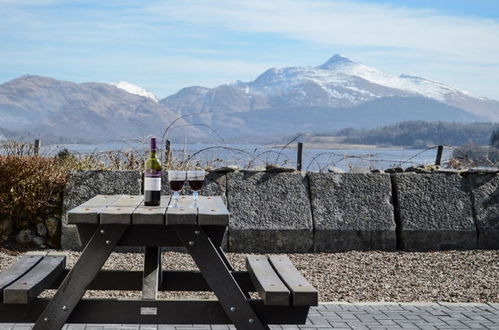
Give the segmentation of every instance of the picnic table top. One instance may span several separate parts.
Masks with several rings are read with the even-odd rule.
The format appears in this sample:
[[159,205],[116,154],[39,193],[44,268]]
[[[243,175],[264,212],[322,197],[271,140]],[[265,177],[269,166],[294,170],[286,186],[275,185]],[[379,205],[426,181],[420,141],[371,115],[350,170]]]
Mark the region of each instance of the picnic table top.
[[74,208],[68,212],[68,224],[119,224],[142,225],[210,225],[227,226],[229,223],[229,212],[223,200],[220,196],[199,196],[199,200],[196,207],[193,206],[193,196],[180,196],[176,208],[169,207],[171,196],[161,196],[161,201],[160,206],[144,206],[144,195],[97,195],[84,203]]

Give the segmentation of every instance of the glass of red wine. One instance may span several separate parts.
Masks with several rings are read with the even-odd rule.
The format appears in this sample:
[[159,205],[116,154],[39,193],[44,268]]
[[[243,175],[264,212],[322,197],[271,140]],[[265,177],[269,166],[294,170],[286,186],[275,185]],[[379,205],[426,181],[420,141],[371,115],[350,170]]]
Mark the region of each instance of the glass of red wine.
[[205,177],[205,171],[199,170],[195,170],[197,171],[187,171],[187,179],[190,187],[193,192],[193,206],[196,207],[198,206],[199,192],[201,189],[203,185]]
[[171,204],[168,206],[171,207],[176,208],[178,203],[179,193],[182,189],[184,185],[186,178],[186,172],[184,171],[168,171],[168,179],[170,187],[170,188],[173,192],[173,196]]

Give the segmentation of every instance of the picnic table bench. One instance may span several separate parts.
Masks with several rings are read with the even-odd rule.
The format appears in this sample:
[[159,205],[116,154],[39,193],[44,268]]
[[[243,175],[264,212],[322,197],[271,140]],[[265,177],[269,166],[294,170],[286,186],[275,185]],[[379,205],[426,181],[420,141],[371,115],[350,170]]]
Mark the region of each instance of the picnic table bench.
[[[229,222],[229,213],[221,197],[210,197],[200,196],[198,206],[194,209],[191,195],[179,197],[178,208],[168,208],[170,196],[162,196],[161,207],[143,206],[143,195],[98,195],[68,212],[68,223],[75,224],[85,249],[72,269],[65,269],[66,256],[59,253],[27,253],[9,268],[0,274],[0,322],[35,322],[33,330],[48,330],[61,329],[65,323],[162,324],[234,324],[237,329],[269,329],[268,324],[305,324],[310,306],[318,304],[318,293],[297,270],[285,255],[261,256],[247,256],[246,261],[247,271],[235,271],[220,247]],[[143,271],[100,269],[116,246],[145,247]],[[161,263],[161,247],[185,247],[197,265],[200,271],[163,270]],[[81,299],[87,290],[131,290],[142,291],[142,299]],[[213,291],[218,299],[162,300],[157,299],[158,291]],[[37,297],[46,289],[58,289],[52,299]],[[250,292],[258,292],[260,299],[251,298]]]

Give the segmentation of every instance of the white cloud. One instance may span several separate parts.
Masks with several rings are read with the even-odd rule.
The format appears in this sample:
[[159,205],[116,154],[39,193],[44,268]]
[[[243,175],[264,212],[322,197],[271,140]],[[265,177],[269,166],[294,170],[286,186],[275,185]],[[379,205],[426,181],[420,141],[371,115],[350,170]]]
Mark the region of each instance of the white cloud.
[[499,98],[499,23],[493,20],[474,17],[456,17],[443,15],[433,10],[412,9],[357,1],[296,0],[204,1],[200,0],[139,2],[127,0],[118,3],[93,1],[82,6],[68,2],[44,0],[0,0],[0,7],[5,15],[0,22],[0,40],[4,46],[0,59],[0,66],[3,72],[9,70],[9,77],[26,73],[42,72],[50,76],[84,77],[88,81],[132,80],[162,96],[189,85],[201,85],[212,86],[236,79],[251,80],[269,67],[291,65],[319,65],[334,53],[339,52],[357,61],[394,73],[409,73],[429,78],[482,95]]
[[[316,48],[320,52],[330,55],[339,51],[356,60],[395,73],[407,72],[437,80],[479,94],[499,99],[499,91],[495,86],[499,85],[499,22],[486,18],[443,15],[435,10],[406,8],[389,5],[364,3],[360,1],[286,0],[218,1],[214,4],[199,0],[172,2],[157,2],[153,5],[146,7],[145,11],[164,17],[164,20],[190,24],[197,27],[274,35],[290,40],[298,40],[310,45],[310,49]],[[279,54],[282,62],[290,59],[284,54]],[[316,65],[320,63],[308,62],[308,65]],[[302,54],[308,53],[303,49]]]
[[159,3],[147,8],[152,12],[159,13],[168,18],[193,24],[223,27],[235,30],[279,34],[286,37],[313,42],[334,47],[375,47],[400,48],[425,53],[432,56],[442,56],[454,59],[498,63],[499,43],[499,23],[492,20],[480,18],[443,16],[434,11],[417,9],[399,8],[387,5],[371,4],[349,1],[325,1],[287,0],[268,1],[264,0],[240,1],[223,1],[208,5],[203,0]]

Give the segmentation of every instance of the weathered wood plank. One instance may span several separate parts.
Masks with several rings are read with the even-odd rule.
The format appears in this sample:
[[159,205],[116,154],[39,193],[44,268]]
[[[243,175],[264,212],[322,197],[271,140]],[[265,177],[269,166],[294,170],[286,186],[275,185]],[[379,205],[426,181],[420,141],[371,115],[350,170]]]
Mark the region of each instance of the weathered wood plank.
[[269,257],[270,262],[283,281],[291,291],[293,305],[298,306],[318,306],[318,292],[301,274],[292,263],[288,257],[284,255],[275,255]]
[[164,225],[165,221],[166,211],[170,201],[171,196],[161,196],[160,206],[145,206],[143,200],[141,203],[134,211],[132,215],[132,224],[149,224]]
[[108,206],[117,200],[120,196],[121,195],[97,195],[92,198],[80,205],[80,206],[89,207],[104,207]]
[[198,207],[198,225],[220,225],[227,226],[229,223],[229,212],[226,207],[225,204],[220,196],[199,196]]
[[27,254],[23,256],[7,269],[1,272],[0,273],[0,304],[3,300],[3,290],[25,274],[43,259],[45,253],[41,254]]
[[277,305],[286,306],[290,305],[290,292],[286,286],[281,280],[272,267],[265,256],[248,256],[246,259],[246,266],[254,285],[257,290],[265,305]]
[[147,300],[156,300],[158,291],[159,284],[161,283],[161,247],[147,247],[144,256],[144,267],[143,276],[142,295],[142,299]]
[[36,297],[54,281],[55,281],[65,268],[66,260],[66,256],[59,254],[46,255],[45,257],[19,279],[4,289],[3,299],[4,303],[17,304],[26,304]]
[[120,195],[113,203],[108,206],[119,207],[135,207],[139,205],[143,200],[144,196],[142,195]]
[[193,207],[193,201],[192,196],[180,196],[176,208],[172,207],[168,207],[166,214],[166,225],[193,225],[197,224],[197,209]]
[[99,215],[102,210],[107,207],[101,206],[94,207],[92,206],[80,206],[73,209],[68,212],[68,224],[80,224],[84,223],[93,224],[99,224]]
[[101,210],[99,217],[100,219],[100,224],[131,224],[132,214],[134,211],[143,200],[143,195],[122,195],[107,208]]

